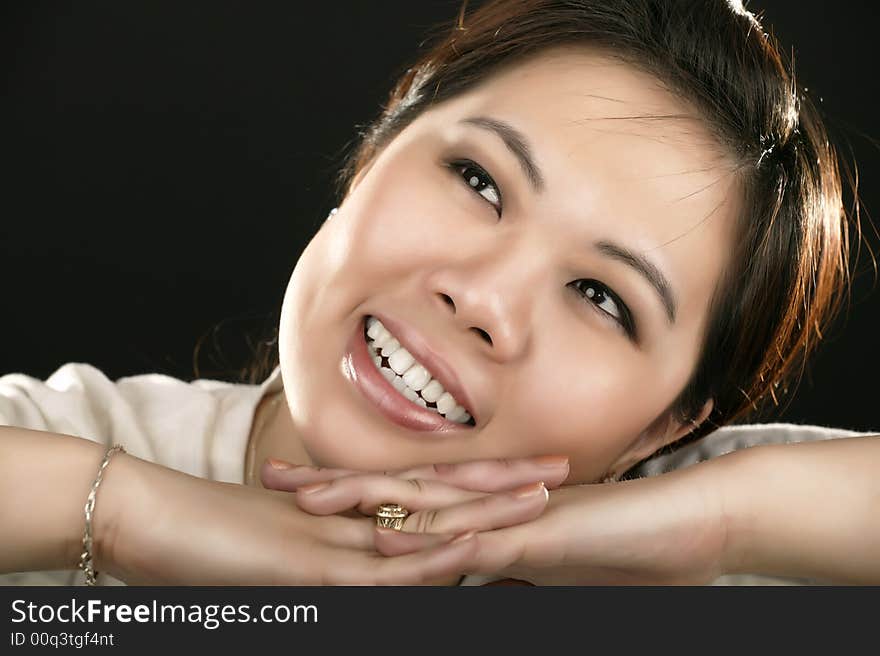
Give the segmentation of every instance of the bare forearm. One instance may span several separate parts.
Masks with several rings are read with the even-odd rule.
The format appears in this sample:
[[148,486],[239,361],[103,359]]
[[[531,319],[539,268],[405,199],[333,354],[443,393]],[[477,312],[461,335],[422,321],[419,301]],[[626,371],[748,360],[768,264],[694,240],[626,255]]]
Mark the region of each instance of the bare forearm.
[[[84,505],[105,450],[103,445],[72,436],[5,426],[0,426],[0,528],[4,536],[0,543],[0,572],[25,571],[75,568],[78,563],[84,526]],[[95,514],[96,523],[101,510],[101,503],[97,503]]]
[[727,573],[749,573],[811,578],[838,584],[880,584],[880,436],[830,439],[806,443],[755,447],[723,457],[724,502],[728,528],[728,547],[725,569]]

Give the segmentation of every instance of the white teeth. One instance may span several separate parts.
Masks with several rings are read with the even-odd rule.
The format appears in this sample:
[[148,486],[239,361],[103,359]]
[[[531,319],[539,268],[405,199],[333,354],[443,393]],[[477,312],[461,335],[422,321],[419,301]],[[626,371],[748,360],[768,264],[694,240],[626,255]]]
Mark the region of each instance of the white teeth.
[[436,380],[431,380],[421,391],[421,396],[428,402],[435,402],[442,396],[445,391],[441,384]]
[[[463,407],[457,403],[454,397],[446,391],[438,381],[432,378],[430,372],[414,358],[384,326],[374,317],[368,317],[366,321],[367,344],[370,357],[384,378],[406,398],[422,407],[442,415],[448,420],[458,423],[465,424],[471,421],[471,417]],[[388,367],[382,367],[382,357],[388,358]],[[426,403],[436,403],[436,408],[429,408]]]
[[[398,348],[393,352],[389,358],[389,366],[397,373],[402,375],[405,372],[414,364],[415,358],[404,348]],[[387,356],[387,354],[383,349],[383,353]]]
[[418,364],[413,364],[402,376],[408,387],[416,391],[421,391],[428,383],[431,379],[430,373],[422,366]]
[[448,392],[444,392],[436,402],[438,412],[445,415],[453,409],[457,405],[454,398]]
[[440,383],[435,380],[433,380],[421,390],[423,399],[429,403],[436,403],[437,401],[443,394],[446,391]]
[[375,318],[371,317],[369,318],[372,319],[372,324],[369,319],[367,322],[367,335],[372,339],[377,339],[380,335],[384,327]]
[[460,421],[461,419],[466,413],[463,407],[459,405],[455,405],[452,410],[446,413],[446,419],[453,421]]
[[374,348],[380,348],[394,339],[390,333],[380,324],[378,324],[380,328],[380,334],[374,339],[373,344]]
[[396,338],[392,338],[381,347],[382,352],[382,356],[389,357],[402,347]]

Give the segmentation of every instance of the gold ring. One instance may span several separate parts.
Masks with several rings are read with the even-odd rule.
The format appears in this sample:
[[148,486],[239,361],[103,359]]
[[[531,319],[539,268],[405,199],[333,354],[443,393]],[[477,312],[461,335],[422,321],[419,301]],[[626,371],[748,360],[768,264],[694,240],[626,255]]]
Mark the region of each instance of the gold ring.
[[401,531],[406,517],[410,514],[408,510],[398,504],[389,503],[379,505],[375,518],[377,527],[390,528],[394,530]]

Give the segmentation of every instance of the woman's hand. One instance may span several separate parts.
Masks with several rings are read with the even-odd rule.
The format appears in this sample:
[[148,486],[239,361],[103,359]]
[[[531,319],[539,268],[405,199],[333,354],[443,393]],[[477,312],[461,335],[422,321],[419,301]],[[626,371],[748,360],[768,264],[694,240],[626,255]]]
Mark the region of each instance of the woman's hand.
[[297,491],[297,505],[305,511],[318,515],[346,514],[350,516],[374,515],[381,503],[400,503],[412,513],[405,520],[403,531],[376,530],[376,545],[386,556],[407,553],[432,545],[442,536],[472,531],[486,531],[534,520],[544,509],[548,500],[547,488],[555,488],[565,480],[569,471],[567,457],[548,456],[531,459],[474,461],[455,465],[434,465],[393,472],[371,473],[352,470],[300,466],[270,460],[262,466],[261,479],[266,487],[278,490]]
[[363,517],[317,516],[297,508],[290,493],[262,490],[194,477],[126,455],[117,455],[101,488],[96,511],[96,567],[130,584],[179,585],[395,585],[415,585],[457,581],[465,562],[474,556],[476,544],[473,536],[455,543],[453,534],[432,536],[432,544],[419,544],[420,551],[389,558],[374,549],[374,520]]
[[617,483],[568,486],[552,492],[547,508],[541,516],[526,524],[477,535],[479,549],[467,573],[491,574],[530,582],[537,585],[705,585],[723,574],[726,531],[720,498],[696,471],[683,470],[659,476]]
[[[414,471],[397,473],[402,480],[386,500],[419,508],[422,516],[443,517],[442,526],[478,528],[478,549],[463,572],[490,574],[546,585],[705,584],[722,574],[726,534],[721,501],[703,467],[694,467],[656,477],[603,485],[576,485],[553,490],[546,508],[527,519],[525,510],[518,518],[524,521],[489,530],[483,526],[492,521],[479,519],[491,497],[483,494],[483,510],[461,489],[462,501],[455,503],[450,492],[431,483],[478,484],[491,479],[496,487],[503,485],[503,466],[496,465],[493,478],[474,477],[464,472],[492,466],[485,462],[456,465],[449,469],[420,468],[421,490],[406,497],[405,489],[414,487],[404,479]],[[338,470],[299,469],[297,474],[286,473],[288,483],[295,475],[311,482],[318,480],[334,480],[321,501],[297,497],[298,504],[311,512],[328,513],[354,507],[351,502],[357,495],[350,491],[362,476]],[[406,531],[430,531],[432,527],[424,519],[406,525],[403,532],[389,531],[376,538],[377,550],[387,555],[411,553],[432,543]],[[264,483],[279,482],[285,475],[263,469]]]

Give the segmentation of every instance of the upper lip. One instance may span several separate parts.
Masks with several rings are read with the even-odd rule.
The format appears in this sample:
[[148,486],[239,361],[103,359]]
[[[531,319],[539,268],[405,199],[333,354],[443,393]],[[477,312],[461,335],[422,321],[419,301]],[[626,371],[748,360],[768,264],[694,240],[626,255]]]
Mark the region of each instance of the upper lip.
[[471,397],[461,383],[454,370],[427,342],[421,334],[407,324],[403,323],[384,315],[376,313],[371,314],[382,323],[417,361],[428,369],[433,378],[437,379],[445,391],[449,392],[464,409],[469,413],[476,424],[477,418]]

